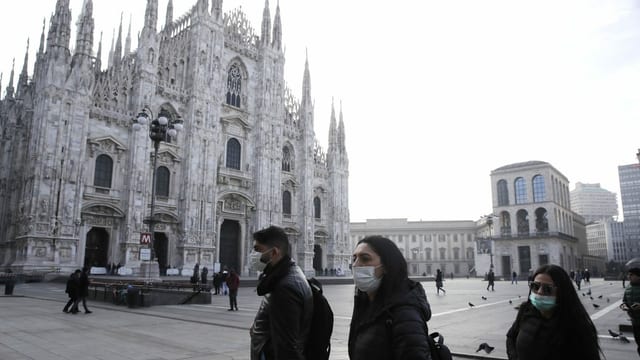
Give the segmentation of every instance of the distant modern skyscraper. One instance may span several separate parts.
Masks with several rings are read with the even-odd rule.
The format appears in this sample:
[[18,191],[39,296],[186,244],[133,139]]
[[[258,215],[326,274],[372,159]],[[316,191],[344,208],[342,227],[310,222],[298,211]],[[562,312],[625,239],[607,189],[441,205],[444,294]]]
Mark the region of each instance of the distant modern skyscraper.
[[590,184],[586,184],[577,182],[574,190],[570,191],[571,209],[585,218],[585,223],[590,223],[599,220],[608,220],[618,215],[617,196],[616,194],[600,187],[600,183]]
[[619,178],[621,193],[621,197],[624,221],[624,237],[628,252],[628,258],[632,258],[640,256],[640,165],[636,164],[618,166]]
[[607,261],[624,262],[627,258],[627,253],[624,238],[624,229],[623,222],[608,220],[600,220],[591,223],[586,226],[587,230],[587,235],[588,251],[589,255],[601,257]]

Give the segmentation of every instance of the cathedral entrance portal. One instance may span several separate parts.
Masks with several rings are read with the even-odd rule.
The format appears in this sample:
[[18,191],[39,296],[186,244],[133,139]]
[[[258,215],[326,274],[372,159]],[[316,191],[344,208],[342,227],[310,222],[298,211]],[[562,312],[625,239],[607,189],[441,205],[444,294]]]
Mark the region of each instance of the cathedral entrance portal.
[[84,267],[104,267],[107,265],[108,257],[109,235],[105,228],[94,227],[87,233],[86,240],[84,262]]
[[319,245],[314,245],[314,250],[313,267],[316,273],[316,275],[322,275],[323,273],[323,267],[322,263],[323,251],[321,246]]
[[165,233],[154,232],[154,249],[157,260],[159,265],[160,275],[166,275],[166,270],[169,265],[167,261],[168,257],[168,239]]
[[222,267],[226,267],[230,269],[235,269],[236,271],[240,271],[239,254],[239,245],[241,241],[240,236],[240,225],[238,221],[230,220],[224,220],[221,226],[220,235],[220,262]]

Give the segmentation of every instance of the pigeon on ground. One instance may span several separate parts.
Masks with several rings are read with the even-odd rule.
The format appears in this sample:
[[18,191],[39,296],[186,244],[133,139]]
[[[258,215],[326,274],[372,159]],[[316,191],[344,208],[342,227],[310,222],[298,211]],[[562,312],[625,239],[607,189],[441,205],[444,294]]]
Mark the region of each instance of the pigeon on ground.
[[595,299],[591,296],[589,296],[591,300],[593,300]]
[[603,295],[598,296],[599,299],[602,299],[603,297]]
[[509,300],[509,304],[512,304],[512,300]]
[[600,305],[593,303],[593,307],[595,308],[599,308],[600,306]]
[[491,353],[494,349],[495,348],[489,345],[489,344],[485,342],[486,343],[481,343],[476,351],[477,352],[481,351],[479,350],[484,350],[487,354]]
[[630,343],[629,339],[627,338],[623,335],[619,335],[619,339],[623,342],[626,343]]
[[584,293],[582,293],[583,298],[585,296],[587,295]]
[[591,289],[588,289],[587,294],[587,295],[591,295],[592,293],[591,294]]
[[472,304],[474,303],[468,302],[468,304],[470,307],[474,307],[476,305]]
[[608,331],[611,336],[615,338],[619,336],[620,336],[620,334],[613,331],[609,329]]
[[488,299],[484,296],[480,297],[484,300],[486,300]]
[[608,298],[606,298],[607,303],[611,302],[610,301],[610,299]]
[[520,308],[520,306],[515,306],[514,309],[519,310]]

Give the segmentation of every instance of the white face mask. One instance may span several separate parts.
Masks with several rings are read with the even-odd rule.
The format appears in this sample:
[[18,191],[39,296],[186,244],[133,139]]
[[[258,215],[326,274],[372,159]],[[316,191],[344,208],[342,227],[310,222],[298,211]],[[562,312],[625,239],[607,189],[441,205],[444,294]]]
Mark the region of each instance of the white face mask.
[[273,248],[267,250],[263,253],[253,250],[250,254],[250,263],[253,269],[260,272],[264,271],[264,270],[267,265],[271,260],[271,259],[266,257],[266,256],[269,252],[273,250]]
[[361,266],[353,267],[353,274],[355,285],[360,291],[368,293],[376,291],[379,287],[381,282],[382,277],[378,278],[375,275],[375,269],[380,266]]

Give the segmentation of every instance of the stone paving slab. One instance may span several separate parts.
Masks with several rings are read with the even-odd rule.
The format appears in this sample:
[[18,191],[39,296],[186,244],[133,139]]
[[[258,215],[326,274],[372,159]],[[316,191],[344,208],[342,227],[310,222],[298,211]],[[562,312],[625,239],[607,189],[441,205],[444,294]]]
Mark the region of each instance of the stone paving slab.
[[[153,360],[248,359],[249,339],[248,331],[259,305],[260,299],[253,288],[241,288],[238,297],[240,311],[228,312],[228,297],[212,295],[212,305],[174,305],[132,309],[107,303],[90,301],[89,306],[95,313],[64,314],[61,310],[66,300],[63,283],[31,283],[16,285],[15,296],[0,296],[0,359],[98,359]],[[487,342],[496,347],[491,358],[506,359],[505,334],[515,317],[516,311],[513,307],[527,296],[526,284],[511,285],[506,282],[496,282],[496,292],[486,292],[486,283],[472,278],[444,282],[448,294],[437,296],[433,282],[423,282],[434,314],[429,326],[431,331],[439,331],[445,335],[446,342],[455,353],[474,355],[478,343]],[[627,333],[632,343],[624,344],[608,336],[607,329],[617,330],[619,324],[627,322],[626,315],[617,309],[617,301],[623,295],[620,284],[594,280],[592,289],[595,299],[582,298],[600,334],[600,343],[608,360],[628,360],[637,357],[632,335]],[[335,324],[332,339],[332,360],[348,360],[347,341],[353,301],[353,285],[327,285],[324,291],[335,312]],[[600,293],[610,299],[608,304],[605,299],[596,299]],[[598,301],[602,308],[596,309],[590,305]],[[471,301],[477,305],[472,309],[466,304]]]

